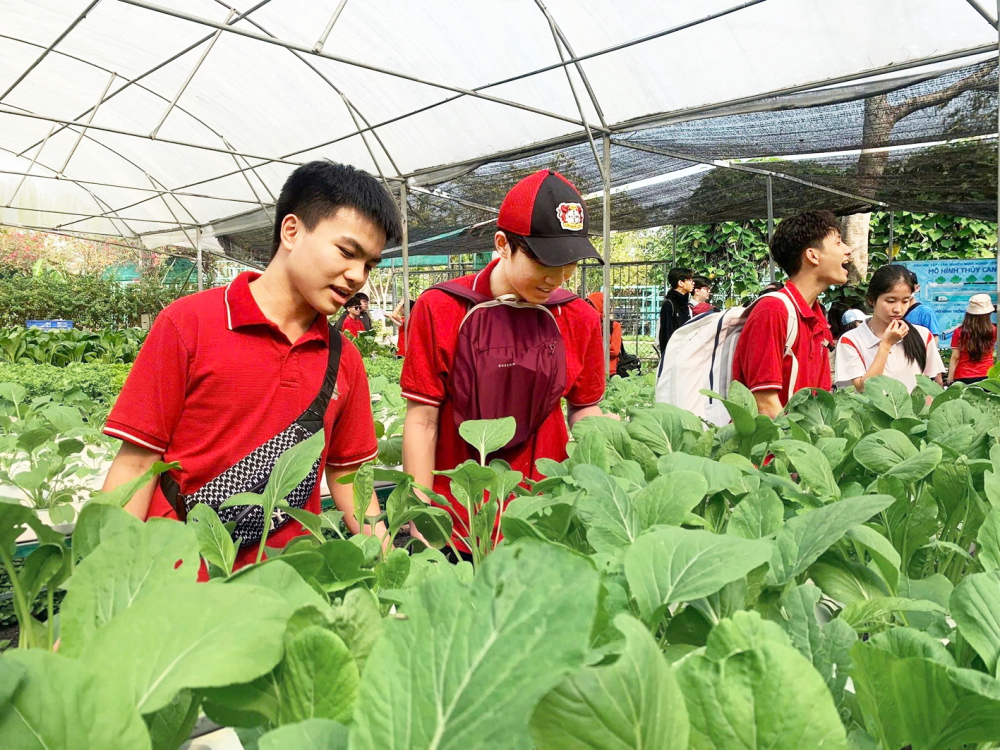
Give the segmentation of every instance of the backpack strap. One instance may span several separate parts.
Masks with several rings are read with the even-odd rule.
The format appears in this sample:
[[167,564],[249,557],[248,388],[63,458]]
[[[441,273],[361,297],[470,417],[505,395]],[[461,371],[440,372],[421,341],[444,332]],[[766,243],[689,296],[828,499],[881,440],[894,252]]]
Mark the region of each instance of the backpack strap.
[[787,396],[788,401],[793,395],[798,376],[799,364],[793,350],[793,346],[798,334],[798,318],[796,309],[792,301],[787,295],[780,292],[772,292],[762,296],[760,300],[768,297],[780,299],[786,307],[787,319],[786,338],[784,356],[791,358],[792,364]]
[[493,298],[478,292],[473,289],[455,281],[446,281],[431,286],[430,289],[435,289],[449,294],[476,305],[491,301]]
[[[446,281],[434,285],[429,289],[436,289],[460,298],[475,305],[493,301],[493,297],[482,294],[473,289],[455,281]],[[576,294],[564,289],[556,289],[550,296],[548,300],[540,305],[547,307],[552,307],[568,303],[579,298]]]

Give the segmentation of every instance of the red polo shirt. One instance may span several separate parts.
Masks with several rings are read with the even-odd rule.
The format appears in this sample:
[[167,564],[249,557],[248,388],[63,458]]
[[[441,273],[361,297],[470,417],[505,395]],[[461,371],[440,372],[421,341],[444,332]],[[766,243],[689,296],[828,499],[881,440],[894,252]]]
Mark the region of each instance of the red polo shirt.
[[[469,459],[478,460],[478,455],[461,437],[456,426],[450,395],[450,376],[460,326],[469,304],[439,290],[429,290],[420,296],[406,324],[410,332],[401,377],[403,396],[409,400],[440,407],[435,463],[435,470],[450,470]],[[603,344],[598,313],[585,302],[578,299],[552,309],[566,347],[567,383],[563,396],[572,405],[580,407],[595,405],[603,398],[605,386]],[[561,461],[567,458],[568,429],[560,403],[543,423],[534,437],[518,447],[501,455],[514,469],[533,479],[541,478],[534,467],[538,458]],[[435,476],[433,489],[451,501],[449,508],[456,529],[467,535],[468,514],[449,492],[449,482],[446,477]],[[478,274],[461,277],[456,281],[491,297],[490,276],[498,261],[494,260]],[[452,540],[460,550],[469,551],[455,534]]]
[[349,331],[352,335],[356,337],[361,333],[365,331],[364,321],[360,318],[353,318],[348,315],[345,319],[342,326],[344,331]]
[[[765,298],[754,304],[736,347],[733,364],[733,378],[747,386],[751,391],[778,390],[781,404],[786,404],[792,365],[791,357],[784,357],[788,310],[779,299]],[[819,388],[830,390],[832,386],[827,344],[832,338],[823,307],[818,301],[810,308],[795,285],[789,282],[778,292],[790,297],[798,317],[798,335],[792,347],[799,368],[794,390],[805,388]]]
[[[309,406],[320,390],[328,361],[329,331],[326,317],[319,314],[310,329],[294,344],[260,311],[247,285],[260,274],[243,273],[229,285],[179,299],[158,315],[103,430],[110,436],[162,453],[166,462],[179,461],[183,470],[175,475],[183,493],[190,494],[286,428]],[[323,460],[328,467],[352,467],[376,457],[377,449],[367,378],[358,350],[344,338],[337,388],[325,415],[326,447]],[[282,547],[293,538],[306,532],[293,520],[271,535],[267,546]],[[158,486],[150,503],[149,517],[177,517]],[[257,545],[241,548],[235,568],[252,562]],[[320,510],[319,483],[304,508],[317,514]]]

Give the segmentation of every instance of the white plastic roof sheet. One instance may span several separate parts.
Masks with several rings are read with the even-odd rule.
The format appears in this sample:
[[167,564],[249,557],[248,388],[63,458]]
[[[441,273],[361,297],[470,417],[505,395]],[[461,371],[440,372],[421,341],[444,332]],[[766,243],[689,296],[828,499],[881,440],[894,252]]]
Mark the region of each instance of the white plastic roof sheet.
[[[996,7],[984,0],[550,0],[160,0],[3,0],[0,4],[0,224],[139,238],[148,247],[191,241],[195,226],[240,226],[239,215],[264,216],[294,165],[320,157],[350,163],[392,180],[409,176],[422,185],[439,182],[453,165],[472,165],[555,141],[580,138],[588,125],[595,137],[688,118],[784,93],[982,59],[997,47]],[[322,46],[319,39],[334,17],[336,21]]]

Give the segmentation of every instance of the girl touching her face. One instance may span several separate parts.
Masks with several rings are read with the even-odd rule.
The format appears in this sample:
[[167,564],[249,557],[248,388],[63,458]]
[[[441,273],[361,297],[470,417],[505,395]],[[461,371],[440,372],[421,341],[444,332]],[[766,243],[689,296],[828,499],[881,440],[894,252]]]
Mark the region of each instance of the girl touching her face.
[[946,371],[933,337],[925,327],[905,323],[903,318],[910,306],[915,290],[907,268],[900,265],[886,265],[873,274],[865,299],[872,308],[872,316],[858,327],[844,334],[837,346],[835,384],[839,387],[853,386],[861,393],[868,378],[883,375],[901,381],[911,392],[916,386],[916,375],[923,374],[942,384],[942,374]]

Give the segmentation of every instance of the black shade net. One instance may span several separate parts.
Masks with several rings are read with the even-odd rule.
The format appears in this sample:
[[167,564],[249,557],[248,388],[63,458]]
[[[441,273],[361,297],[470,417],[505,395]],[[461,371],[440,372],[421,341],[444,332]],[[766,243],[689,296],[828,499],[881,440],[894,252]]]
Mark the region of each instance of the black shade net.
[[[612,213],[611,227],[617,231],[668,225],[757,219],[767,217],[766,176],[708,164],[714,160],[746,160],[740,166],[772,172],[773,212],[778,218],[813,208],[827,208],[841,215],[880,208],[943,213],[993,220],[997,217],[997,64],[995,59],[938,73],[788,95],[752,103],[741,112],[646,126],[613,135],[611,149]],[[559,172],[573,182],[589,202],[591,233],[601,234],[603,180],[595,158],[595,147],[584,136],[573,143],[449,171],[450,178],[424,187],[440,194],[408,193],[409,251],[411,255],[450,255],[490,251],[495,230],[495,213],[508,190],[521,178],[545,167]],[[259,257],[262,244],[260,230],[220,238],[230,257]],[[270,226],[266,233],[264,262],[270,255]],[[400,248],[391,248],[384,257],[399,257]],[[596,139],[597,154],[603,156],[601,138]],[[789,181],[780,175],[798,177],[802,182]],[[448,197],[484,207],[466,206]]]

